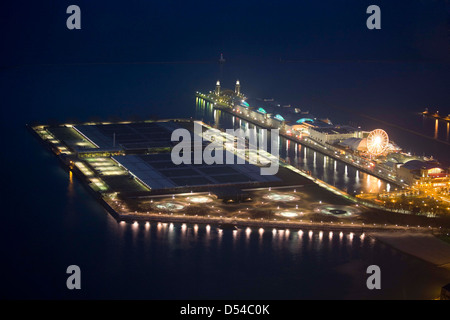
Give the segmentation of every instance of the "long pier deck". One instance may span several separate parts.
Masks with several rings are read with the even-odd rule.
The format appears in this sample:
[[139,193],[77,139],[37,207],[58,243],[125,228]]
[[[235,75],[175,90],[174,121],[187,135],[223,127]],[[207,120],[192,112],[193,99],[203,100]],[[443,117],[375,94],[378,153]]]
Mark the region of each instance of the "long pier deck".
[[[359,170],[376,177],[382,180],[390,183],[396,186],[402,186],[402,183],[386,175],[375,170],[370,170],[368,165],[358,164],[345,156],[341,156],[340,151],[332,146],[325,146],[322,144],[309,137],[308,138],[298,137],[295,135],[289,134],[281,127],[271,126],[265,123],[258,121],[255,117],[247,116],[246,114],[235,111],[228,105],[216,102],[208,96],[203,94],[197,93],[197,97],[201,98],[213,103],[213,108],[226,112],[241,119],[265,129],[279,129],[280,135],[289,140],[298,143],[311,149],[319,152],[329,157],[347,164],[358,169]],[[365,162],[365,160],[361,158],[361,162]],[[256,112],[251,110],[248,112]]]

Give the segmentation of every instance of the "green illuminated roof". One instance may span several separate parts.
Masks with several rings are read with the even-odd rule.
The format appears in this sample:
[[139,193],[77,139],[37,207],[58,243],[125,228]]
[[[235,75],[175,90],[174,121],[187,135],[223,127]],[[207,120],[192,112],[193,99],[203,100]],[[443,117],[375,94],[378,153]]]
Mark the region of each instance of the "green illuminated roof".
[[314,120],[309,118],[302,118],[298,120],[297,119],[296,123],[303,123],[307,121],[312,122],[314,122]]
[[266,110],[261,107],[257,110],[257,111],[261,113],[266,114],[267,113]]

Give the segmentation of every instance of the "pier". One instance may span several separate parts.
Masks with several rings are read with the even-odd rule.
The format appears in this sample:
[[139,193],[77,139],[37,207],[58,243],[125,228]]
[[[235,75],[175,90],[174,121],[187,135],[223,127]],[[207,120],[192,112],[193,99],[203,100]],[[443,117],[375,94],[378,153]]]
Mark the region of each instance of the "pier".
[[[363,158],[353,155],[343,154],[342,150],[330,145],[326,146],[310,137],[303,137],[299,132],[295,133],[293,129],[286,130],[284,125],[280,124],[279,126],[270,125],[266,122],[259,121],[260,114],[252,110],[245,109],[242,113],[242,108],[233,106],[216,100],[211,95],[207,95],[197,92],[195,96],[210,102],[214,109],[221,110],[248,122],[265,129],[279,129],[280,135],[289,140],[300,144],[323,154],[329,157],[354,167],[366,173],[376,177],[384,181],[391,183],[395,186],[401,187],[407,185],[388,175],[383,173],[383,171],[375,170],[373,163]],[[358,163],[352,159],[354,159],[355,158],[362,163]]]

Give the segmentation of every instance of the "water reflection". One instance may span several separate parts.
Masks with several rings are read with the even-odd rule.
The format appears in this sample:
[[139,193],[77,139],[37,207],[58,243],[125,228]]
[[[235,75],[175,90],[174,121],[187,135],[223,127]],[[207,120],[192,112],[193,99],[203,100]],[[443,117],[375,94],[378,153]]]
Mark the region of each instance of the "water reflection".
[[437,140],[445,141],[449,141],[450,137],[450,122],[432,118],[423,117],[422,127],[422,131],[423,133],[432,137]]
[[73,173],[70,169],[69,174],[69,182],[68,186],[67,191],[68,198],[70,203],[72,203],[72,201],[75,195],[74,190],[73,177]]
[[135,246],[137,245],[139,229],[139,224],[136,220],[131,226],[132,236],[132,240],[133,246]]
[[194,231],[194,236],[197,236],[198,232],[198,228],[199,229],[197,224],[195,224],[193,229]]
[[350,245],[352,243],[354,235],[353,232],[351,232],[348,234],[348,238],[350,242]]
[[223,230],[218,228],[217,231],[218,238],[217,236],[218,242],[218,246],[220,246],[222,242],[223,234]]
[[260,237],[261,239],[264,233],[264,229],[263,228],[259,228],[258,232],[259,232]]
[[[344,163],[328,157],[316,151],[279,136],[279,144],[280,156],[290,163],[305,171],[310,172],[316,177],[336,187],[351,193],[370,192],[369,189],[373,192],[381,191],[386,189],[386,183],[355,168]],[[239,118],[235,122],[235,117],[225,112],[217,112],[215,117],[208,117],[208,109],[202,109],[201,98],[197,103],[197,114],[201,114],[200,119],[204,119],[205,122],[212,121],[219,122],[224,129],[230,128],[235,129],[242,127],[245,128],[256,128],[259,136],[263,132],[259,127],[249,123]],[[359,180],[367,178],[367,184],[361,184]],[[329,166],[327,162],[333,160],[333,166]],[[270,132],[267,132],[268,140],[270,140]]]
[[123,239],[126,232],[127,224],[125,221],[122,221],[119,223],[118,234],[121,240],[122,239]]
[[438,139],[438,132],[439,126],[438,128],[439,122],[438,118],[437,120],[436,118],[435,123],[434,138],[437,139]]

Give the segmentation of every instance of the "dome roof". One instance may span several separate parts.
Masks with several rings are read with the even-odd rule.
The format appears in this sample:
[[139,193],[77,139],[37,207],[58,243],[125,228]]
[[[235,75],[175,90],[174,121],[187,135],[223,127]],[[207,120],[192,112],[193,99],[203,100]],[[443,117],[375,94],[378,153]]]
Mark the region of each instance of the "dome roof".
[[411,160],[407,162],[402,166],[402,167],[409,170],[413,170],[430,169],[439,167],[439,164],[435,162],[428,162],[417,160]]
[[352,137],[344,140],[340,144],[353,150],[363,150],[367,149],[367,140],[365,139]]

